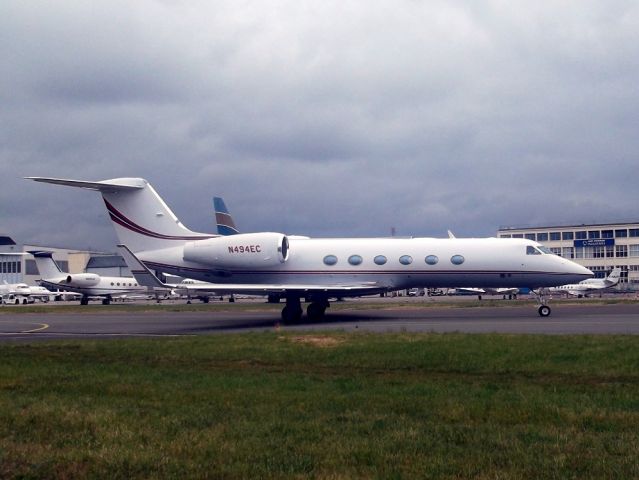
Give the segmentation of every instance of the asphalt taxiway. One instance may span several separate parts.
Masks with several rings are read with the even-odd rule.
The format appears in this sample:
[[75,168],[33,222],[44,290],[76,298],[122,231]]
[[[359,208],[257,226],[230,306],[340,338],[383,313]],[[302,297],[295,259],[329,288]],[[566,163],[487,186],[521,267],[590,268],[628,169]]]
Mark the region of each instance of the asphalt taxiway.
[[217,311],[173,312],[165,311],[134,313],[125,311],[109,312],[108,306],[98,312],[60,313],[53,308],[45,313],[22,313],[6,310],[0,314],[0,342],[53,339],[85,338],[170,337],[273,330],[289,331],[312,330],[330,330],[384,332],[446,332],[534,334],[639,334],[639,303],[628,304],[592,305],[554,305],[552,316],[543,318],[538,316],[534,307],[530,305],[499,307],[396,307],[329,311],[324,322],[312,323],[306,321],[293,325],[280,325],[278,311]]

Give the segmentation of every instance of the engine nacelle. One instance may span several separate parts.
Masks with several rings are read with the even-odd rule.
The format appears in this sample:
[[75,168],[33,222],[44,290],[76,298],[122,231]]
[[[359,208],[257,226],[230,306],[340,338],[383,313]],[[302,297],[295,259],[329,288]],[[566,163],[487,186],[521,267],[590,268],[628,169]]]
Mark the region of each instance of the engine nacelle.
[[75,287],[92,287],[98,285],[100,280],[100,276],[96,274],[88,273],[81,274],[72,274],[68,275],[64,281],[67,285]]
[[185,261],[195,262],[221,268],[248,268],[271,267],[277,266],[287,261],[289,252],[289,243],[286,236],[279,233],[266,232],[264,233],[253,233],[224,236],[185,243],[183,250],[183,257]]

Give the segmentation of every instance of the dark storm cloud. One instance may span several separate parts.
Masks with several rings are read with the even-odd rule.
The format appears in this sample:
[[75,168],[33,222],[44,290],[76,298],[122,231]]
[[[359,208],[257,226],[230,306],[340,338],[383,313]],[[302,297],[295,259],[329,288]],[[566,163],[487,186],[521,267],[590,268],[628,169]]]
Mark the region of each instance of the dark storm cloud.
[[52,5],[16,1],[3,4],[0,20],[0,161],[5,186],[0,191],[1,230],[25,240],[111,249],[115,239],[97,194],[25,182],[21,176],[34,175],[97,179],[139,175],[150,180],[187,226],[204,230],[212,228],[211,195],[224,195],[242,230],[273,230],[312,235],[387,235],[393,226],[402,235],[444,235],[447,227],[462,235],[490,235],[499,225],[639,219],[635,214],[639,112],[639,9],[634,2],[423,2],[134,2],[63,2]]

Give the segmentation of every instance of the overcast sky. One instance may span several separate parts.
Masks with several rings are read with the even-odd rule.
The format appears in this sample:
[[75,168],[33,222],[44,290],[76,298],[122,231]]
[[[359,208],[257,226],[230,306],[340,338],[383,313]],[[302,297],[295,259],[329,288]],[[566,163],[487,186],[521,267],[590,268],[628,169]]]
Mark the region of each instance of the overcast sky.
[[223,196],[241,231],[270,231],[317,236],[387,236],[394,226],[398,235],[445,236],[448,228],[460,236],[492,236],[499,226],[639,220],[639,3],[635,1],[300,1],[76,1],[42,2],[3,0],[0,9],[0,231],[22,242],[113,251],[116,239],[98,193],[22,180],[23,176],[49,176],[93,180],[134,176],[148,179],[186,226],[203,232],[214,229],[211,196]]

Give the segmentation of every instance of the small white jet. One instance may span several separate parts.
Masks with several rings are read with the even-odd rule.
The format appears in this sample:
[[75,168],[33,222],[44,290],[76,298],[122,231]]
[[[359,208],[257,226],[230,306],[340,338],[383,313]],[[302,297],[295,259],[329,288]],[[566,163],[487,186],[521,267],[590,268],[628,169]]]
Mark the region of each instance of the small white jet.
[[514,287],[510,288],[490,288],[486,287],[481,288],[459,287],[449,290],[448,294],[463,293],[473,294],[478,296],[481,301],[482,295],[502,295],[505,299],[507,296],[511,297],[519,293],[519,288]]
[[581,298],[592,292],[601,291],[613,287],[619,283],[621,275],[621,269],[616,266],[605,279],[588,279],[576,284],[570,284],[554,287],[547,289],[552,293],[563,293]]
[[[580,281],[593,275],[591,271],[569,260],[555,255],[538,243],[525,239],[491,238],[470,239],[450,238],[314,238],[290,236],[274,232],[247,233],[224,236],[194,232],[184,226],[147,181],[141,178],[119,178],[101,181],[90,181],[37,177],[27,177],[35,181],[95,190],[101,193],[121,244],[127,247],[147,269],[219,284],[221,293],[264,295],[278,294],[287,300],[281,316],[284,321],[297,321],[302,317],[301,298],[310,301],[306,312],[311,319],[322,319],[330,299],[378,294],[418,287],[521,287],[536,289]],[[538,311],[542,317],[551,313],[542,294],[538,294],[540,304]]]
[[43,302],[48,302],[54,295],[51,291],[39,286],[31,286],[24,283],[18,283],[10,284],[5,281],[3,284],[0,284],[0,299],[2,303],[11,304],[23,304],[32,303],[36,300],[39,300]]
[[90,297],[102,297],[102,304],[106,305],[110,304],[113,298],[134,294],[148,294],[148,288],[139,285],[134,277],[104,277],[94,273],[86,273],[70,274],[62,271],[52,257],[52,252],[46,251],[30,251],[34,258],[41,277],[40,284],[53,292],[57,290],[64,290],[81,294],[82,296],[80,300],[81,305],[87,305]]

